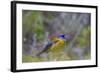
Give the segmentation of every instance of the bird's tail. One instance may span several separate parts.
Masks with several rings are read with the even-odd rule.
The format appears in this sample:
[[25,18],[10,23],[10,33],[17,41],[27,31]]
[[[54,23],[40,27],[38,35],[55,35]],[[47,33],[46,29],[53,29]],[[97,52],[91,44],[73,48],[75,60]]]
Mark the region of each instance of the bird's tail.
[[35,56],[40,57],[40,55],[44,52],[42,51],[40,52]]
[[43,50],[38,53],[37,56],[39,56],[43,53],[48,51],[48,48],[49,50],[52,45],[51,41],[50,43],[47,44],[43,49]]

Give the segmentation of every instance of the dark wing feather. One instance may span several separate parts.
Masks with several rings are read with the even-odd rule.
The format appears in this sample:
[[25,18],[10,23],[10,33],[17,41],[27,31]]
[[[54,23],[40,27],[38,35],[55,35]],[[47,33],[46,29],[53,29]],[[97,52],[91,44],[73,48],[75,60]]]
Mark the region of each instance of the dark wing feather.
[[49,48],[50,50],[50,47],[54,44],[51,42],[49,42],[44,48],[42,51],[37,54],[37,56],[39,56],[43,53],[47,51]]

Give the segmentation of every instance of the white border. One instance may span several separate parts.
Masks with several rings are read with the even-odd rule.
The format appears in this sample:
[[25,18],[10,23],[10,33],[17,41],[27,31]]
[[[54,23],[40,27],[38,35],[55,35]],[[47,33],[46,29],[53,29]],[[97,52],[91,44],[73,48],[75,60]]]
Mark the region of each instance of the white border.
[[[95,24],[96,20],[95,15],[96,12],[95,11],[97,10],[89,8],[73,7],[69,7],[65,6],[67,7],[53,6],[37,5],[33,5],[21,4],[17,4],[17,19],[16,23],[17,21],[16,27],[17,25],[17,49],[16,47],[17,51],[16,50],[17,54],[17,70],[26,69],[31,69],[46,68],[59,67],[63,67],[78,66],[91,65],[95,65],[95,60],[96,50],[95,46],[96,48],[95,42],[96,44],[95,40],[96,36],[95,35],[95,31],[96,27]],[[48,64],[48,62],[34,63],[36,62],[32,63],[22,63],[22,9],[29,10],[34,10],[49,11],[58,11],[62,12],[60,11],[65,12],[78,12],[91,13],[91,36],[92,34],[91,39],[92,39],[91,42],[91,46],[92,44],[91,49],[91,60],[87,60],[75,61],[65,61],[61,62],[63,61],[57,62],[49,62]]]

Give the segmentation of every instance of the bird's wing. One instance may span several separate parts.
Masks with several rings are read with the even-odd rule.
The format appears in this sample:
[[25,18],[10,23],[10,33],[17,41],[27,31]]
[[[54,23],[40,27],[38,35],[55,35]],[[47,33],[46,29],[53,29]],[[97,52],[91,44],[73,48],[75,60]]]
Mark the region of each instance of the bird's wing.
[[54,44],[51,42],[49,42],[44,48],[42,51],[37,54],[37,56],[39,56],[43,53],[47,51],[49,48],[50,50],[50,47]]

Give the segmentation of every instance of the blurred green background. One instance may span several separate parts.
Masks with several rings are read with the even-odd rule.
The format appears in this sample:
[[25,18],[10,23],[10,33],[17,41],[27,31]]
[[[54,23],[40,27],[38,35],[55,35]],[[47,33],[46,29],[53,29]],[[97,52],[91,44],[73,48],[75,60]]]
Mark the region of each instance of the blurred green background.
[[23,43],[22,54],[22,61],[23,63],[34,62],[38,62],[51,61],[55,61],[55,60],[50,53],[45,53],[40,56],[42,57],[37,57],[36,54],[41,51],[48,41],[50,40],[49,37],[50,36],[53,34],[59,33],[66,34],[74,33],[76,35],[72,38],[74,39],[65,46],[63,54],[64,55],[58,56],[56,56],[60,58],[56,61],[60,61],[75,60],[82,60],[91,59],[91,29],[91,25],[90,21],[91,15],[90,13],[85,13],[69,12],[61,12],[45,11],[26,10],[23,10],[22,13],[22,32],[23,30],[22,39]]

